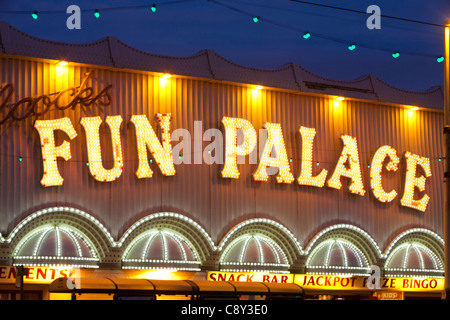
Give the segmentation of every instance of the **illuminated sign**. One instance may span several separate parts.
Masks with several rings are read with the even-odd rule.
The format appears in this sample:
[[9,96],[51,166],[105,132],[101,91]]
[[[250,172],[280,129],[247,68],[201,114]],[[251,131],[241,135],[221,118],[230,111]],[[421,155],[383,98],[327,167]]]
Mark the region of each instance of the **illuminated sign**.
[[209,271],[207,277],[207,281],[228,281],[251,282],[295,283],[305,289],[324,290],[357,290],[359,291],[364,290],[378,292],[435,292],[442,291],[444,287],[444,278],[411,278],[381,277],[380,286],[378,289],[369,289],[368,286],[369,277],[357,276],[321,275],[289,274],[282,274],[251,272],[231,272]]
[[86,117],[82,118],[80,123],[84,127],[86,134],[86,140],[89,170],[92,176],[99,181],[113,181],[121,175],[123,166],[123,160],[119,130],[123,119],[119,116],[108,116],[105,121],[108,125],[111,133],[114,165],[112,169],[104,169],[102,162],[99,131],[100,125],[102,121],[100,117]]
[[[41,267],[33,267],[28,267],[28,275],[24,277],[24,283],[50,283],[54,280],[61,277],[66,278],[71,277],[74,273],[74,269],[70,268],[63,268]],[[16,268],[11,266],[0,266],[0,283],[11,283],[15,282],[16,276]]]
[[[405,191],[401,200],[401,204],[404,206],[416,209],[421,211],[425,211],[427,204],[429,200],[429,197],[426,193],[421,199],[417,200],[414,199],[414,189],[416,186],[419,190],[421,192],[425,190],[425,183],[427,177],[431,176],[430,159],[416,155],[409,152],[405,152],[405,157],[407,161],[407,167],[406,172],[405,183],[404,187]],[[425,171],[425,176],[421,175],[422,176],[417,177],[418,169],[418,165]]]
[[67,161],[71,158],[70,146],[69,142],[65,141],[59,146],[55,146],[54,131],[57,130],[64,131],[70,139],[74,139],[77,135],[77,134],[69,118],[63,118],[55,120],[44,120],[35,122],[35,129],[39,132],[41,144],[43,168],[43,176],[40,183],[44,186],[54,186],[63,184],[63,179],[58,171],[57,162],[57,157],[60,157]]
[[385,166],[388,171],[397,171],[400,160],[396,153],[395,149],[389,146],[381,146],[375,153],[372,160],[370,168],[370,172],[371,186],[373,193],[377,199],[381,202],[390,202],[397,196],[397,192],[394,190],[387,192],[383,189],[382,182],[382,178],[381,173],[383,169],[383,164],[386,158],[389,158],[389,162]]
[[207,281],[226,281],[249,282],[259,282],[282,283],[293,283],[294,275],[290,274],[259,273],[257,272],[253,273],[245,272],[227,272],[209,271],[207,275]]
[[297,180],[300,185],[312,186],[320,188],[324,186],[327,174],[327,170],[323,169],[317,176],[313,177],[312,174],[313,156],[312,158],[313,146],[313,141],[317,131],[313,128],[302,127],[301,126],[299,130],[301,137],[302,143],[301,166],[302,170],[300,175]]
[[[136,174],[139,179],[152,177],[153,172],[150,167],[147,151],[149,151],[164,176],[172,176],[176,174],[172,152],[170,124],[172,114],[157,114],[155,117],[161,129],[161,141],[159,140],[146,115],[133,115],[129,121],[134,124],[136,134],[138,161],[139,165]],[[113,149],[114,167],[107,170],[103,168],[99,135],[100,117],[83,117],[80,122],[85,130],[90,172],[96,180],[104,182],[114,181],[121,175],[123,167],[123,157],[119,129],[123,120],[121,116],[107,116],[105,122],[109,125]],[[55,160],[59,157],[67,161],[71,158],[70,143],[66,141],[56,147],[54,135],[57,130],[62,131],[72,140],[78,135],[68,117],[54,120],[35,120],[35,127],[39,134],[41,143],[44,173],[41,182],[43,186],[56,186],[64,184]],[[225,129],[225,161],[221,173],[223,178],[239,179],[237,156],[248,156],[256,146],[256,131],[250,122],[244,119],[224,117],[222,121]],[[264,127],[268,134],[259,163],[253,177],[255,181],[267,181],[269,177],[267,171],[268,167],[277,168],[277,183],[291,183],[295,180],[290,168],[281,126],[273,123],[266,123]],[[328,187],[340,190],[342,186],[342,177],[350,180],[349,192],[362,196],[365,195],[357,143],[357,139],[344,134],[341,138],[343,145],[342,150],[334,170],[327,182]],[[415,189],[424,192],[426,179],[431,176],[430,162],[428,158],[406,152],[405,157],[407,165],[401,205],[425,212],[430,197],[425,193],[420,199],[414,199]],[[388,171],[396,171],[400,160],[395,149],[389,146],[383,146],[378,149],[373,158],[370,173],[370,183],[374,196],[381,202],[390,202],[398,195],[394,189],[387,193],[383,188],[381,172],[386,158],[391,159],[385,166]],[[301,172],[297,180],[298,184],[323,188],[328,171],[324,169],[316,176],[312,177],[312,146],[316,129],[301,127],[299,131],[302,138]],[[238,145],[237,134],[238,129],[243,131],[243,142]],[[425,175],[419,175],[422,170]]]
[[389,292],[378,292],[374,293],[374,295],[377,299],[378,300],[403,300],[404,298],[403,292],[391,292],[387,291]]
[[[346,177],[350,179],[351,183],[349,187],[349,192],[363,196],[365,192],[362,180],[360,164],[356,138],[346,135],[341,137],[343,144],[342,151],[336,166],[334,172],[331,177],[328,181],[328,186],[340,190],[342,185],[341,182],[341,177]],[[346,163],[349,164],[347,169]]]
[[[268,138],[256,171],[253,176],[256,181],[268,181],[267,167],[273,167],[278,168],[278,174],[276,178],[278,183],[292,183],[294,179],[290,168],[280,124],[270,123],[265,123],[264,127],[267,129],[268,134]],[[274,158],[272,155],[272,149],[276,155]]]
[[[354,276],[349,277],[334,275],[302,275],[296,274],[294,278],[294,282],[306,289],[341,290],[370,290],[367,285],[370,277]],[[379,290],[384,291],[400,291],[409,292],[415,291],[419,292],[432,291],[442,291],[444,287],[444,278],[407,278],[381,277],[380,286]]]
[[161,129],[162,141],[162,145],[158,140],[157,136],[149,122],[146,116],[140,115],[133,115],[130,121],[134,124],[136,131],[136,136],[138,153],[139,165],[136,174],[139,179],[152,177],[153,172],[150,168],[147,156],[147,148],[149,149],[163,175],[170,176],[175,175],[174,163],[173,163],[171,142],[170,123],[172,116],[169,114],[158,114],[154,117],[157,119]]
[[[345,134],[341,136],[342,149],[332,172],[319,167],[320,173],[313,175],[313,157],[315,128],[299,127],[301,149],[298,175],[294,176],[291,167],[292,158],[289,159],[281,124],[266,122],[260,131],[259,142],[262,143],[262,130],[266,136],[262,146],[257,150],[258,135],[256,130],[250,121],[240,118],[224,116],[221,121],[224,129],[223,136],[220,140],[224,144],[219,146],[224,153],[221,175],[224,179],[240,179],[239,166],[244,158],[256,154],[255,170],[252,176],[254,181],[268,182],[270,175],[274,175],[278,184],[291,184],[296,181],[298,185],[320,188],[327,187],[340,190],[344,179],[348,181],[348,192],[364,197],[366,192],[363,179],[357,138]],[[51,110],[64,110],[78,106],[107,105],[111,103],[110,84],[95,95],[93,88],[86,86],[90,73],[87,73],[80,86],[66,89],[56,94],[43,95],[36,98],[25,98],[15,103],[9,103],[15,89],[11,83],[0,88],[0,124],[23,120],[29,117],[39,117]],[[129,122],[134,125],[138,167],[135,175],[139,179],[151,178],[153,174],[152,166],[157,166],[163,176],[172,176],[176,174],[172,144],[172,138],[171,126],[172,114],[155,114],[155,119],[160,130],[159,138],[146,115],[131,115]],[[81,117],[80,123],[84,130],[87,153],[87,164],[91,175],[95,180],[106,183],[115,181],[122,175],[124,164],[128,163],[124,157],[137,158],[122,154],[121,127],[126,126],[121,115],[107,116],[104,120],[107,126],[112,147],[113,167],[108,169],[103,166],[102,151],[99,132],[103,121],[101,117]],[[42,164],[43,172],[41,183],[44,187],[61,186],[64,180],[58,169],[58,159],[71,160],[71,141],[79,137],[70,118],[65,117],[60,119],[36,120],[34,126],[39,135],[42,154]],[[425,192],[426,179],[431,176],[430,159],[405,150],[406,171],[404,175],[400,205],[424,212],[431,197]],[[372,194],[379,202],[387,203],[399,196],[397,190],[385,190],[383,186],[383,171],[397,172],[400,160],[396,150],[390,146],[385,145],[378,148],[372,158],[370,168],[370,187]],[[55,138],[56,131],[60,131],[66,135],[66,139],[60,145],[56,145]],[[190,141],[183,136],[183,144]],[[192,163],[183,159],[182,163]]]
[[[256,131],[253,126],[248,120],[237,118],[224,117],[222,120],[223,125],[225,129],[225,160],[223,168],[221,172],[223,178],[233,178],[237,179],[240,176],[237,165],[237,156],[244,156],[249,155],[256,145],[257,137]],[[237,129],[243,130],[244,141],[238,145],[237,134]]]

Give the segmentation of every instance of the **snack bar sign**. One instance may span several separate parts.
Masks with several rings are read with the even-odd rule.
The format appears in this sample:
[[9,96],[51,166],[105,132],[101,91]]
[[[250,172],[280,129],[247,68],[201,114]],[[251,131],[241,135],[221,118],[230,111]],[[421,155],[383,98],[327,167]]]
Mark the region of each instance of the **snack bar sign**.
[[419,278],[397,277],[384,277],[380,278],[378,287],[369,286],[370,277],[358,276],[319,275],[293,274],[279,274],[251,272],[230,272],[208,271],[207,278],[208,281],[228,281],[251,282],[284,283],[294,283],[305,289],[324,290],[344,290],[342,291],[362,290],[392,292],[439,292],[443,290],[444,282],[444,278],[429,278],[423,277]]

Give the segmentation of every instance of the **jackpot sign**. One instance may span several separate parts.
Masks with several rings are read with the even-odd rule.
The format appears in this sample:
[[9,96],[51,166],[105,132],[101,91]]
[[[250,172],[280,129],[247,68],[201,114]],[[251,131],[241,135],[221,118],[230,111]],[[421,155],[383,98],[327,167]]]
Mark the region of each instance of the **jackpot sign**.
[[362,290],[394,292],[439,292],[443,290],[444,282],[444,278],[427,278],[423,277],[419,278],[397,277],[381,277],[378,286],[373,288],[368,285],[371,280],[370,276],[349,276],[327,275],[288,274],[256,273],[258,272],[231,272],[209,271],[207,277],[207,281],[227,281],[250,282],[283,283],[294,283],[305,289],[324,290]]
[[[342,188],[342,179],[348,179],[349,183],[348,191],[359,196],[365,196],[366,192],[362,177],[357,137],[341,135],[342,148],[334,169],[330,172],[323,168],[318,175],[313,175],[313,151],[316,132],[315,128],[300,126],[298,130],[300,137],[299,172],[294,176],[287,153],[281,124],[266,122],[260,130],[265,136],[252,178],[256,181],[267,182],[270,175],[274,175],[277,184],[296,184],[318,188],[327,187],[338,190]],[[406,163],[406,169],[402,176],[403,185],[400,197],[400,205],[424,212],[431,197],[425,192],[426,179],[431,176],[430,160],[426,157],[406,151],[400,156],[392,146],[382,145],[374,153],[370,163],[370,186],[373,196],[379,201],[385,203],[393,201],[399,195],[396,189],[386,191],[383,186],[383,171],[397,172],[402,157]],[[186,146],[186,138],[173,147],[172,142],[177,140],[186,130],[176,129],[176,138],[171,131],[172,115],[168,114],[155,114],[154,119],[160,130],[159,138],[147,115],[131,115],[129,121],[134,128],[138,164],[136,174],[137,179],[151,179],[153,174],[151,167],[157,166],[163,176],[172,176],[176,174],[175,163],[182,155],[176,156],[173,151],[177,150],[179,155]],[[120,131],[125,122],[121,115],[110,115],[103,120],[100,116],[82,117],[79,121],[84,130],[84,136],[87,149],[87,163],[90,173],[95,180],[106,183],[113,182],[121,176],[124,164]],[[209,163],[217,163],[224,164],[220,173],[224,179],[240,179],[239,165],[242,165],[242,159],[254,153],[258,139],[257,131],[250,121],[242,118],[224,116],[221,120],[223,131],[217,129],[210,134],[209,141],[215,140],[208,146],[208,155],[212,155]],[[0,110],[4,117],[0,122],[22,120],[28,117],[38,117],[52,108],[63,110],[78,105],[89,106],[95,101],[104,105],[111,103],[110,85],[96,95],[91,88],[86,88],[86,79],[80,87],[64,90],[54,98],[43,96],[36,98],[26,98],[16,103],[8,104],[13,89],[10,84],[0,89]],[[64,180],[59,171],[57,159],[61,158],[68,162],[71,158],[71,142],[79,135],[69,117],[47,120],[35,120],[34,127],[40,138],[43,172],[41,183],[43,187],[61,186]],[[103,122],[108,126],[112,148],[113,167],[107,169],[103,166],[99,131]],[[62,131],[68,139],[57,146],[55,142],[55,131]],[[60,105],[64,94],[69,101],[66,105]],[[183,158],[181,162],[190,163]]]

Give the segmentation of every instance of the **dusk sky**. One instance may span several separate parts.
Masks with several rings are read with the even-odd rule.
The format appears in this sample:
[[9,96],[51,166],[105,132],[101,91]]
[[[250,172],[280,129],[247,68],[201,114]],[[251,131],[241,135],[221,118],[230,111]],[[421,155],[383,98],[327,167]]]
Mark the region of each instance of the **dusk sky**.
[[[151,53],[172,56],[189,56],[205,49],[211,49],[232,62],[253,68],[272,69],[293,62],[320,76],[341,80],[352,80],[368,74],[373,74],[390,85],[407,90],[424,91],[431,87],[443,84],[443,63],[437,63],[436,58],[444,54],[444,40],[442,27],[396,20],[385,17],[381,17],[381,29],[369,30],[365,24],[370,15],[310,5],[290,0],[203,0],[89,1],[81,0],[59,1],[10,1],[0,0],[0,21],[4,21],[30,35],[49,40],[73,43],[89,43],[109,36],[113,36],[133,47]],[[378,5],[382,15],[438,24],[442,24],[450,18],[450,1],[446,0],[389,0],[311,0],[310,2],[365,12],[370,5]],[[69,30],[65,24],[70,15],[65,12],[69,5],[78,5],[81,10],[81,29]],[[312,34],[306,41],[302,36],[307,30]],[[347,46],[353,43],[358,47],[352,51],[348,50]],[[32,11],[37,11],[39,16],[36,20],[31,17]],[[94,18],[95,8],[99,10],[100,18]],[[397,50],[401,55],[396,59],[391,56]],[[253,22],[252,16],[260,16],[258,23]],[[150,10],[151,4],[156,4],[156,13]],[[137,8],[148,4],[149,8]],[[132,6],[136,8],[115,9]]]

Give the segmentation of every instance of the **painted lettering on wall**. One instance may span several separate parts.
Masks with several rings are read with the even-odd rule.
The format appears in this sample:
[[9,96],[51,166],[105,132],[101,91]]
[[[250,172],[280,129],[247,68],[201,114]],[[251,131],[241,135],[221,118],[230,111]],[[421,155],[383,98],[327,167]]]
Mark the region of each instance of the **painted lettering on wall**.
[[10,101],[14,95],[14,85],[10,83],[0,86],[0,125],[12,122],[22,121],[28,118],[37,117],[41,116],[53,110],[58,110],[63,111],[70,108],[75,108],[76,106],[89,107],[96,105],[103,106],[107,106],[111,104],[111,95],[110,91],[113,85],[109,85],[102,89],[99,93],[95,93],[93,87],[88,87],[87,83],[90,76],[91,72],[87,72],[80,85],[76,87],[67,88],[59,92],[51,94],[44,94],[37,97],[26,97],[16,102]]

